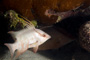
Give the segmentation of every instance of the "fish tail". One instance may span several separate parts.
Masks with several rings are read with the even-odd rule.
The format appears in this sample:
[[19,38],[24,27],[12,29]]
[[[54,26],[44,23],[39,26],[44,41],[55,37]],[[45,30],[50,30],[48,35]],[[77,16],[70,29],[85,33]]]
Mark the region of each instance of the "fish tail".
[[9,48],[11,55],[11,60],[13,57],[14,53],[17,48],[15,45],[16,44],[10,44],[6,43],[3,45],[5,45]]

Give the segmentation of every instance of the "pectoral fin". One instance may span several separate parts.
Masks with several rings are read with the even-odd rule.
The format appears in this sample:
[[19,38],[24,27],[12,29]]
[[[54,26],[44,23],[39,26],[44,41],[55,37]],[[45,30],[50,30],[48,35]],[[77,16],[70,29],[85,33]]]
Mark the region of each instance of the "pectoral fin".
[[37,41],[34,43],[29,45],[29,48],[33,48],[33,52],[36,53],[38,49],[38,41]]
[[38,46],[37,46],[33,48],[33,52],[36,53],[38,49]]
[[15,57],[17,58],[19,56],[24,52],[22,50],[18,50]]

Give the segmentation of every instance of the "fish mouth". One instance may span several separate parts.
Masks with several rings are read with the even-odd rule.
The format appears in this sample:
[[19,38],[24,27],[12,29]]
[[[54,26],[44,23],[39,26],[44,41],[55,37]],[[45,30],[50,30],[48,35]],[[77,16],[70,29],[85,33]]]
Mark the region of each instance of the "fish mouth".
[[49,36],[49,40],[51,38],[50,34]]
[[47,36],[48,39],[46,40],[50,39],[51,37],[52,36],[48,35]]

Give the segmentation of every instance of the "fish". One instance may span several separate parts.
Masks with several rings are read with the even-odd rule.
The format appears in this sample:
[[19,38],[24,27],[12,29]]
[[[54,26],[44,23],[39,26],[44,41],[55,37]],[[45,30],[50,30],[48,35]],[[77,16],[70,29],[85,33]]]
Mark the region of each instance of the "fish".
[[[50,35],[43,31],[32,26],[27,25],[26,28],[24,28],[18,31],[10,31],[8,32],[12,37],[14,39],[15,42],[14,43],[5,43],[4,45],[6,45],[9,49],[11,54],[11,59],[13,58],[15,52],[16,51],[16,55],[15,58],[19,57],[21,54],[23,54],[25,51],[28,50],[28,48],[32,48],[34,53],[35,52],[36,54],[37,51],[39,46],[48,40],[52,37]],[[17,50],[17,51],[16,50]]]

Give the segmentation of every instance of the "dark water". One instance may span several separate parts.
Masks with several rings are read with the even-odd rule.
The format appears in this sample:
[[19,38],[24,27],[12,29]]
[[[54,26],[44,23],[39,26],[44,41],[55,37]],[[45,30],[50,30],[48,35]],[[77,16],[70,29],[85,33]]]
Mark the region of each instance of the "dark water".
[[6,42],[13,42],[11,37],[10,36],[7,32],[8,32],[8,24],[9,26],[8,21],[6,18],[5,19],[2,13],[0,13],[0,44],[4,44]]
[[78,37],[78,34],[80,26],[86,22],[86,21],[90,21],[90,15],[86,16],[82,17],[84,16],[76,16],[70,17],[66,19],[65,19],[62,21],[56,24],[55,25],[60,27],[64,29],[68,32],[72,34],[74,36]]

